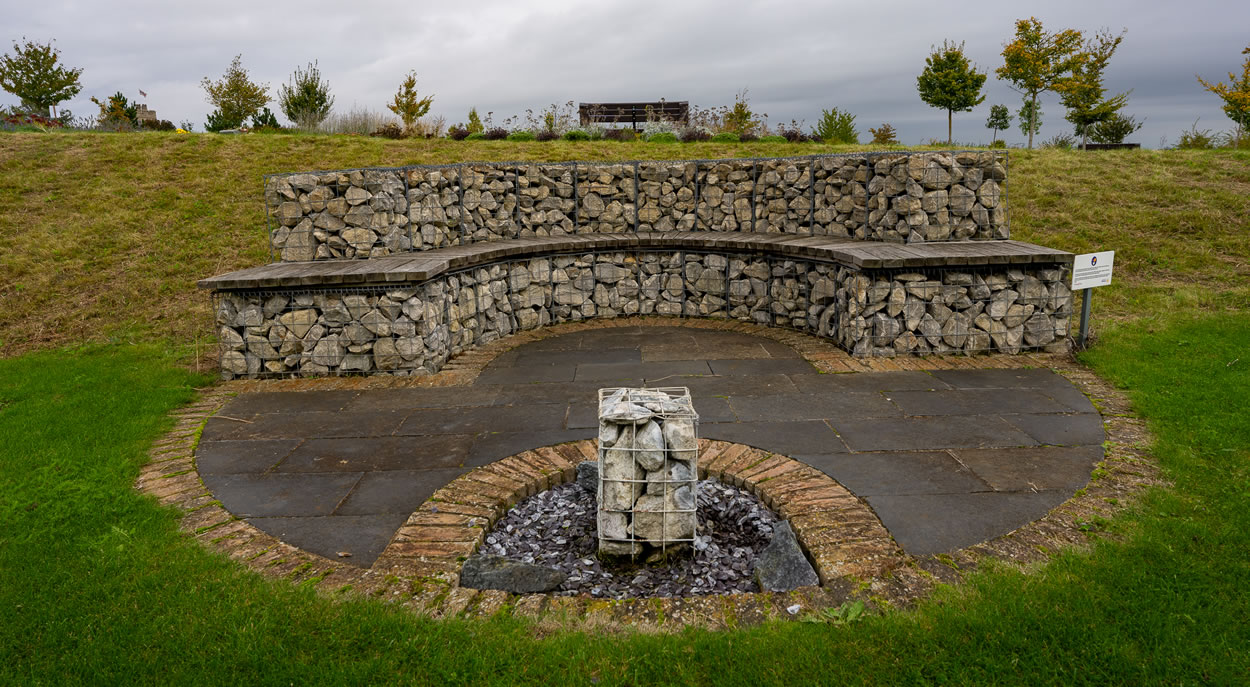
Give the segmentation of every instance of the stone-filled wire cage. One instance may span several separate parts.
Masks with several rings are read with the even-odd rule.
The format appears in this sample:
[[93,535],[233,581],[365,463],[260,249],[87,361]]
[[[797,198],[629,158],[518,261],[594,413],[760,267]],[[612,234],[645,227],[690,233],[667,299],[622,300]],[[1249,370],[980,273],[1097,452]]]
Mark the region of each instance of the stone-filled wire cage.
[[698,417],[686,387],[657,388],[605,388],[599,390],[599,411],[597,517],[599,551],[606,554],[637,556],[651,548],[666,552],[671,547],[694,544],[697,526],[696,506],[697,500]]
[[263,182],[272,254],[283,262],[358,259],[430,250],[450,246],[539,236],[695,231],[829,236],[899,243],[1009,239],[1007,204],[1008,155],[1001,151],[954,151],[933,153],[883,152],[778,158],[617,162],[483,162],[268,175]]

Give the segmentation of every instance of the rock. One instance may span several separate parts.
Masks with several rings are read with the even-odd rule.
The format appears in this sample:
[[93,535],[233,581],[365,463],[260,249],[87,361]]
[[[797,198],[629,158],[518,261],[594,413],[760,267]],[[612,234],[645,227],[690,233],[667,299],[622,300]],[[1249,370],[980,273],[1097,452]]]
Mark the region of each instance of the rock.
[[948,345],[957,349],[962,348],[967,341],[969,330],[969,323],[967,315],[960,313],[954,313],[946,323],[942,326],[942,339]]
[[689,540],[694,538],[696,520],[694,511],[695,505],[694,493],[692,487],[680,487],[666,495],[658,495],[644,494],[638,498],[634,508],[633,535],[638,539],[643,539],[655,546],[676,543],[681,540]]
[[605,510],[626,511],[633,509],[636,500],[642,492],[645,484],[646,473],[638,465],[630,451],[617,449],[612,449],[605,453],[602,460],[602,489],[600,506]]
[[1055,338],[1055,328],[1051,318],[1040,312],[1036,312],[1024,324],[1024,341],[1030,346],[1041,346],[1053,342]]
[[311,353],[311,361],[316,364],[331,368],[338,366],[341,362],[344,356],[344,352],[337,335],[332,334],[321,339],[313,349]]
[[637,429],[634,439],[634,458],[644,470],[659,470],[665,463],[665,443],[663,431],[661,425],[653,420],[649,420]]
[[693,463],[697,456],[697,440],[695,436],[694,420],[682,418],[670,418],[665,421],[663,427],[663,435],[669,450],[671,459]]
[[662,495],[694,482],[695,478],[694,470],[687,464],[675,461],[670,463],[666,469],[647,472],[646,493],[652,495]]
[[814,586],[819,584],[819,578],[810,563],[804,555],[788,522],[781,521],[774,526],[773,537],[768,546],[760,554],[755,564],[754,576],[761,592],[788,592],[803,586]]
[[224,353],[221,357],[221,366],[223,371],[236,375],[243,375],[248,373],[248,363],[246,357],[242,352],[232,350]]
[[599,472],[599,465],[597,461],[583,461],[576,466],[576,482],[581,488],[590,493],[594,494],[598,492]]
[[463,564],[460,574],[460,586],[468,588],[500,590],[512,593],[523,594],[548,592],[559,588],[568,577],[563,573],[548,567],[513,560],[500,556],[488,554],[479,554],[471,557]]
[[887,314],[892,318],[896,317],[903,311],[907,298],[907,294],[903,285],[898,282],[893,282],[887,304]]

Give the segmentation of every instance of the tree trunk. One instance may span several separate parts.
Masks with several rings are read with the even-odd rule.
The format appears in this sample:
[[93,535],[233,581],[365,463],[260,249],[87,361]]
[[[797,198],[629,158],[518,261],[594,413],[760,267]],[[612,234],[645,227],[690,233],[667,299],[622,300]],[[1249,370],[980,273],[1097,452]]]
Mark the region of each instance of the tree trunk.
[[948,109],[948,146],[953,145],[952,126],[952,112],[954,111]]
[[1037,96],[1035,92],[1032,96],[1032,107],[1030,112],[1031,118],[1028,124],[1029,135],[1028,136],[1028,149],[1033,149],[1033,137],[1037,115],[1036,100]]

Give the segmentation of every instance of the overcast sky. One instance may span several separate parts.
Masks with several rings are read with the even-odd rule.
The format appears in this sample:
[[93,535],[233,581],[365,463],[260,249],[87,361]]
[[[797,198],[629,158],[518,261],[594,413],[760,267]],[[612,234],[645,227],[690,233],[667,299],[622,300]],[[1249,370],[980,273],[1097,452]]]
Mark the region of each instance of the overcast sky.
[[[272,96],[295,68],[316,59],[341,111],[357,106],[381,111],[407,70],[417,69],[421,94],[435,94],[432,111],[452,123],[464,120],[470,106],[495,113],[495,120],[564,101],[685,100],[702,107],[730,104],[738,90],[747,88],[753,110],[769,114],[772,125],[797,119],[812,127],[823,108],[838,107],[853,112],[863,141],[868,127],[890,122],[906,145],[946,137],[946,112],[925,105],[916,94],[916,79],[932,46],[946,39],[966,42],[966,53],[988,77],[983,105],[955,116],[955,141],[975,143],[991,139],[985,124],[990,104],[1007,104],[1015,114],[1022,97],[993,75],[1017,19],[1035,14],[1048,30],[1128,30],[1106,73],[1105,84],[1111,93],[1132,90],[1125,112],[1147,122],[1132,139],[1148,147],[1170,145],[1199,117],[1199,129],[1231,130],[1217,98],[1201,89],[1194,74],[1221,81],[1239,68],[1250,40],[1250,0],[1054,0],[1045,3],[869,2],[595,1],[591,2],[459,0],[370,2],[75,2],[2,0],[6,53],[15,39],[55,40],[65,64],[84,68],[81,95],[62,105],[80,116],[96,111],[88,96],[103,98],[117,91],[145,101],[163,119],[192,122],[200,132],[209,109],[199,82],[204,76],[219,78],[237,52],[254,81],[270,84]],[[1072,130],[1056,95],[1043,96],[1041,141]],[[1019,144],[1025,138],[1014,126],[1006,140]],[[0,104],[16,104],[16,98],[0,91]]]

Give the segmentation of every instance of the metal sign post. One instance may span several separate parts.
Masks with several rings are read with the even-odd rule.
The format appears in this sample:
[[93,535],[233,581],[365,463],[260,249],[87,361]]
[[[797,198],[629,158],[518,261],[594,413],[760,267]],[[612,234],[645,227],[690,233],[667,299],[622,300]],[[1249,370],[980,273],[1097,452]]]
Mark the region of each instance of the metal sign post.
[[1105,286],[1111,283],[1114,260],[1114,250],[1076,256],[1073,267],[1072,292],[1083,291],[1082,306],[1077,346],[1083,349],[1086,345],[1091,307],[1092,288]]

